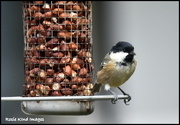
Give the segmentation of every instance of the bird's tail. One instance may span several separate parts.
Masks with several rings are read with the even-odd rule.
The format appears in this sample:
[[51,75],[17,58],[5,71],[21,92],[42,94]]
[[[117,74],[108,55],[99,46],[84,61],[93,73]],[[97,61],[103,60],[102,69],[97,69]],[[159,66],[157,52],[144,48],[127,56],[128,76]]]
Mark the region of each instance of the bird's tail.
[[96,82],[92,90],[92,93],[99,92],[101,88],[101,84],[97,83]]

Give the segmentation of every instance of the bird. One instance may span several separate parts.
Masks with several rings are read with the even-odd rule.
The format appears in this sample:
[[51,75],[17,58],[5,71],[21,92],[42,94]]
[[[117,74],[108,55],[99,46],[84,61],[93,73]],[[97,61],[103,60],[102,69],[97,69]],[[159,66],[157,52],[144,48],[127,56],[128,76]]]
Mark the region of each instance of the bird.
[[136,53],[134,51],[134,46],[128,42],[124,41],[120,41],[116,43],[105,56],[104,59],[100,65],[99,69],[96,75],[97,78],[96,79],[94,86],[92,90],[93,93],[98,92],[100,92],[102,84],[103,86],[104,84],[104,89],[107,91],[111,92],[114,96],[114,99],[110,101],[114,104],[116,104],[117,99],[118,101],[118,96],[115,92],[110,89],[112,87],[117,87],[123,94],[128,96],[128,98],[124,99],[124,103],[127,105],[130,105],[127,103],[131,100],[131,96],[123,91],[119,86],[120,86],[124,83],[131,77],[135,70],[137,65],[137,62],[135,58]]

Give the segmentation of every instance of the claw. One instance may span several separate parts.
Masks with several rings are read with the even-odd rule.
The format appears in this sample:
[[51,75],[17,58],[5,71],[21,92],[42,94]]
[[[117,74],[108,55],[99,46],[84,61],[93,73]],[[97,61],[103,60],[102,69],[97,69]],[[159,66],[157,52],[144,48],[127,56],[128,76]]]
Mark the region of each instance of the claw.
[[114,95],[114,99],[111,100],[112,105],[113,104],[116,104],[117,99],[118,101],[118,96],[116,95]]
[[126,99],[124,99],[124,103],[127,105],[130,105],[127,103],[131,100],[131,96],[128,94],[124,94],[128,96],[128,98]]
[[114,99],[111,100],[112,105],[113,104],[116,104],[116,102],[118,99],[118,95],[116,93],[109,89],[108,91],[109,91],[114,95]]

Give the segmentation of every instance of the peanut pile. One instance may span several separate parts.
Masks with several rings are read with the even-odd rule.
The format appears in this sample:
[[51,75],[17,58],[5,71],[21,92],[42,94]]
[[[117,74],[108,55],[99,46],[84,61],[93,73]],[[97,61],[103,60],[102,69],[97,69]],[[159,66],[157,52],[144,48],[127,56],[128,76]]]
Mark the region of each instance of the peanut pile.
[[92,62],[92,28],[91,5],[91,1],[24,1],[23,6],[24,29],[25,43],[25,75],[24,96],[36,97],[37,96],[64,96],[83,95],[85,96],[94,94],[91,91],[93,86],[92,82],[93,70],[94,68]]

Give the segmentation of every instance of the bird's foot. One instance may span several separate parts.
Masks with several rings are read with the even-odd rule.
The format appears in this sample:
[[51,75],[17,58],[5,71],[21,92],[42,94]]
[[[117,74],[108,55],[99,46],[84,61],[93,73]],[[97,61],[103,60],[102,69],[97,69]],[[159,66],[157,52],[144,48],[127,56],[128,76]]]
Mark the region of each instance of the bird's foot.
[[124,94],[128,96],[128,98],[126,99],[124,99],[124,103],[127,105],[129,105],[128,101],[129,103],[131,99],[131,96],[128,94]]
[[109,91],[114,95],[114,99],[111,100],[112,105],[113,104],[116,104],[116,102],[118,99],[118,95],[116,93],[109,89],[108,91]]
[[128,103],[131,99],[131,96],[123,91],[119,86],[118,89],[124,94],[122,95],[127,95],[129,97],[125,99],[124,98],[124,102],[127,106],[128,105],[130,104]]
[[117,99],[118,101],[118,96],[116,95],[114,95],[114,99],[111,100],[112,105],[113,104],[116,104]]

